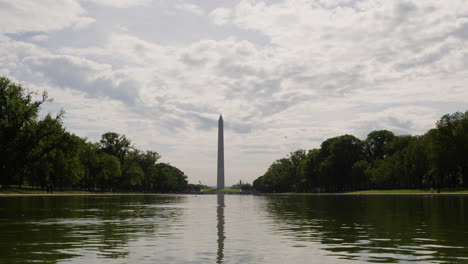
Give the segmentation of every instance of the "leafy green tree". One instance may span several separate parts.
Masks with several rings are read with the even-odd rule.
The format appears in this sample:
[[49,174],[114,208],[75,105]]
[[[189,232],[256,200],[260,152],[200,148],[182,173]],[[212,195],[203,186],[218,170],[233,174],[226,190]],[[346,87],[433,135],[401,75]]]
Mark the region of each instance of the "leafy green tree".
[[[99,151],[99,145],[96,143],[92,143],[83,141],[80,147],[79,156],[80,162],[83,166],[84,170],[83,176],[81,182],[81,186],[90,190],[94,190],[97,186],[97,178],[99,171],[98,159]],[[120,161],[119,166],[120,168]]]
[[141,183],[140,189],[144,191],[149,191],[156,190],[159,183],[155,180],[157,176],[156,175],[157,171],[156,166],[157,161],[162,157],[156,152],[152,151],[148,151],[144,152],[143,151],[135,150],[133,153],[134,159],[138,164],[142,170],[144,174],[143,180]]
[[205,189],[209,189],[209,187],[205,185],[200,182],[197,184],[187,184],[186,190],[189,192],[199,192]]
[[298,167],[298,182],[296,190],[300,192],[308,192],[320,189],[321,183],[319,182],[318,171],[318,167],[320,163],[319,158],[320,149],[314,149],[313,150],[309,150],[304,158],[301,162]]
[[247,182],[243,182],[242,180],[238,180],[240,181],[236,184],[232,185],[232,188],[235,189],[239,189],[243,191],[248,191],[252,189],[253,188],[251,184]]
[[466,185],[468,169],[468,162],[466,157],[468,140],[468,111],[464,113],[457,112],[451,115],[444,115],[436,124],[437,128],[429,131],[426,135],[428,137],[430,170],[428,178],[432,180],[439,190],[443,187],[455,187],[459,185]]
[[121,170],[120,163],[119,159],[115,156],[107,153],[98,153],[94,161],[96,164],[94,165],[96,170],[95,173],[96,173],[95,184],[97,184],[97,187],[101,189],[108,190],[116,187],[117,180],[121,175]]
[[158,191],[171,192],[181,192],[187,188],[187,176],[182,171],[177,168],[165,163],[159,163],[156,165],[157,175],[157,179],[159,183],[160,183],[158,187]]
[[384,146],[384,150],[387,154],[387,156],[392,155],[401,150],[405,148],[412,142],[413,138],[413,136],[407,135],[400,135],[402,136],[397,136],[393,137],[393,139]]
[[293,186],[294,185],[290,184],[294,182],[295,167],[289,158],[283,158],[276,161],[271,165],[267,171],[264,176],[271,179],[272,184],[270,187],[272,192],[288,192],[293,191]]
[[133,189],[142,183],[144,177],[144,173],[138,163],[137,153],[134,150],[129,139],[127,139],[125,135],[121,135],[117,133],[113,132],[106,132],[101,136],[100,145],[100,151],[116,157],[119,159],[121,172],[119,176],[115,176],[113,183],[121,189]]
[[59,112],[55,117],[48,113],[42,120],[38,118],[39,110],[43,103],[49,101],[47,93],[43,93],[41,98],[35,100],[35,93],[28,91],[18,84],[13,83],[7,77],[0,77],[0,184],[5,188],[12,184],[26,184],[44,187],[51,184],[58,188],[86,188],[92,190],[97,189],[121,188],[125,190],[166,191],[180,191],[187,187],[186,174],[169,164],[156,164],[161,156],[155,151],[141,151],[133,148],[131,142],[126,136],[113,132],[107,132],[103,134],[99,143],[92,143],[78,137],[66,131],[62,123],[63,111]]
[[263,192],[290,191],[343,191],[370,188],[386,189],[393,188],[413,188],[436,187],[440,190],[443,187],[468,186],[468,131],[468,112],[443,116],[436,124],[436,128],[432,129],[422,136],[395,136],[392,132],[385,130],[371,131],[364,142],[351,135],[345,135],[328,139],[324,141],[319,149],[310,150],[304,157],[304,152],[298,152],[288,158],[275,161],[268,169],[265,174],[257,178],[253,183],[256,189]]
[[48,154],[43,157],[46,159],[39,163],[39,166],[43,166],[46,163],[52,165],[53,170],[48,181],[50,183],[58,189],[78,187],[84,175],[84,168],[79,159],[79,152],[83,140],[76,136],[65,131],[64,134],[58,139],[53,139],[55,143],[51,143],[48,145],[54,145],[54,147]]
[[273,184],[271,183],[271,179],[264,175],[257,178],[257,179],[253,181],[253,186],[255,190],[262,192],[273,192],[272,189]]
[[371,163],[364,159],[356,162],[352,165],[351,176],[352,180],[352,190],[360,190],[369,189],[371,185],[371,182],[370,177],[368,173],[366,173],[369,168],[371,167]]
[[368,134],[367,138],[364,143],[365,153],[367,160],[372,162],[377,159],[381,159],[389,154],[385,147],[388,143],[392,141],[395,136],[392,132],[385,130],[377,130],[379,131],[374,131]]
[[55,118],[48,114],[43,120],[38,120],[38,113],[42,104],[49,101],[46,91],[39,100],[33,100],[35,93],[26,91],[21,85],[13,83],[7,77],[0,77],[0,182],[5,189],[13,182],[22,185],[25,175],[31,167],[51,151],[55,148],[56,140],[60,138],[64,131],[60,121],[63,113],[59,113]]
[[61,117],[52,118],[51,115],[47,115],[43,120],[33,122],[23,137],[23,141],[17,151],[22,154],[16,161],[18,167],[19,177],[17,180],[17,184],[22,185],[25,177],[27,178],[28,171],[34,170],[38,166],[52,167],[52,170],[43,170],[52,173],[38,174],[37,184],[43,187],[47,184],[51,184],[54,180],[53,166],[50,161],[62,144],[67,135],[61,123],[60,119]]
[[124,167],[121,180],[120,181],[120,185],[122,188],[134,190],[140,188],[144,180],[145,174],[145,173],[136,160],[127,159],[124,164]]
[[102,151],[115,156],[119,159],[122,164],[125,159],[125,157],[129,152],[132,149],[131,142],[125,135],[121,135],[117,133],[113,132],[105,132],[101,137],[100,143],[100,147]]
[[422,188],[429,185],[429,184],[426,180],[429,169],[429,163],[427,151],[427,139],[423,136],[415,136],[409,145],[401,151],[400,166],[403,168],[400,174],[398,175],[397,180],[400,186],[406,188]]
[[307,188],[306,177],[302,170],[303,162],[306,158],[306,154],[305,150],[298,150],[290,153],[288,158],[279,159],[272,164],[264,175],[252,183],[257,190],[272,192],[285,192],[298,191]]
[[468,111],[466,111],[461,117],[456,127],[454,132],[455,140],[455,145],[457,146],[456,151],[457,162],[459,167],[459,171],[461,175],[459,180],[461,185],[468,188],[468,154],[467,156],[468,150]]
[[290,153],[289,158],[294,169],[294,170],[291,176],[291,181],[292,189],[295,191],[300,191],[307,187],[307,179],[303,177],[300,176],[302,176],[301,171],[301,167],[306,157],[306,151],[302,149],[300,149]]
[[396,175],[400,172],[398,170],[399,166],[399,160],[397,155],[389,156],[384,159],[379,159],[374,161],[373,165],[368,169],[365,172],[369,177],[374,186],[380,189],[391,188],[397,185]]
[[385,189],[392,188],[422,188],[424,184],[428,185],[427,176],[429,168],[428,165],[427,148],[426,137],[399,136],[401,137],[395,137],[388,145],[391,149],[390,154],[382,159],[375,160],[370,168],[366,172],[370,177],[376,187]]
[[333,191],[342,191],[351,189],[353,184],[352,180],[353,172],[353,165],[358,161],[363,159],[363,142],[354,136],[347,135],[337,137],[328,139],[322,143],[320,155],[322,161],[319,168],[319,176],[324,184],[325,184],[327,189]]

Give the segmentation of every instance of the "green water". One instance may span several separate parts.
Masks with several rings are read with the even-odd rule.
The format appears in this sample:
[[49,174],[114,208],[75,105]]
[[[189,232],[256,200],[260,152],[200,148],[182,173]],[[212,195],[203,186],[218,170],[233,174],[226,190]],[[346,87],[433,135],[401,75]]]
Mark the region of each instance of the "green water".
[[464,217],[468,209],[468,196],[391,196],[312,196],[186,195],[148,196],[68,196],[0,197],[0,263],[333,263],[468,263],[468,226]]

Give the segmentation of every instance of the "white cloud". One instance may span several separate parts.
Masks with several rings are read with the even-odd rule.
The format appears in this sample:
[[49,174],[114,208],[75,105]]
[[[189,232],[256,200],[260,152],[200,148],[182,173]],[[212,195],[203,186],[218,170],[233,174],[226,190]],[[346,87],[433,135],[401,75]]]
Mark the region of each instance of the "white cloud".
[[[459,22],[468,11],[468,4],[464,1],[450,1],[452,8],[447,8],[446,2],[432,1],[418,2],[412,5],[402,1],[359,1],[353,6],[347,5],[341,6],[336,3],[330,5],[334,8],[322,7],[321,2],[307,1],[285,1],[273,4],[262,1],[247,1],[243,0],[235,7],[231,9],[222,8],[212,11],[211,16],[215,24],[230,24],[250,30],[255,30],[269,37],[272,44],[289,50],[290,55],[297,55],[293,60],[307,59],[309,65],[314,66],[314,62],[320,63],[320,70],[327,66],[335,68],[337,64],[345,67],[362,61],[385,60],[391,60],[419,54],[451,35],[455,35],[453,31]],[[457,47],[463,47],[464,42],[459,42]]]
[[49,55],[51,56],[31,57],[24,60],[24,64],[32,71],[40,74],[53,85],[65,88],[70,88],[86,92],[89,96],[96,97],[117,99],[128,104],[132,104],[139,99],[138,90],[138,82],[128,78],[125,74],[114,71],[110,65],[106,64],[100,64],[86,59],[65,55]]
[[31,38],[32,41],[35,42],[39,42],[47,40],[49,38],[48,35],[44,34],[39,34],[37,35],[36,35],[32,37]]
[[400,106],[390,107],[381,111],[370,113],[366,113],[360,116],[356,119],[352,121],[351,127],[354,127],[354,132],[360,135],[364,140],[366,134],[374,130],[378,130],[385,129],[393,132],[398,135],[419,134],[424,134],[430,127],[434,127],[435,121],[441,117],[434,113],[433,109],[428,107],[414,106],[407,106]]
[[125,8],[137,6],[147,6],[151,4],[152,0],[80,0],[83,2],[90,2],[101,5],[110,7],[119,8]]
[[204,14],[204,11],[198,6],[194,4],[188,3],[177,3],[175,6],[176,9],[184,11],[199,16]]
[[86,12],[76,1],[72,0],[59,1],[51,0],[36,1],[34,0],[18,0],[14,1],[0,0],[0,33],[8,33],[41,32],[45,32],[62,29],[68,27],[82,27],[93,23],[94,19],[86,16]]
[[231,10],[227,8],[217,8],[211,12],[209,16],[213,21],[214,23],[218,25],[222,25],[228,23],[231,17]]

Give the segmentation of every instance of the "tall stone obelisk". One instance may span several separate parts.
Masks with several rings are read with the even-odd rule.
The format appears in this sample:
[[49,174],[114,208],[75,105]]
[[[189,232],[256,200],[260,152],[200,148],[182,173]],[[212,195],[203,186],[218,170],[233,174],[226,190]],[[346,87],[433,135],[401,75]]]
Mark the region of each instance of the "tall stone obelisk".
[[218,122],[218,145],[217,166],[217,189],[219,190],[224,189],[224,151],[223,120],[222,115],[220,115]]

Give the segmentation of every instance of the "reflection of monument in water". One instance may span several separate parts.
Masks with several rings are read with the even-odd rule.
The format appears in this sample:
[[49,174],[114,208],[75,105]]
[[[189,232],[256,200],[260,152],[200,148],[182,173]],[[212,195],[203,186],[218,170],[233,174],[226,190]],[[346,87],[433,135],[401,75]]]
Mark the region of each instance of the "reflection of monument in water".
[[218,146],[217,167],[217,189],[219,190],[224,189],[224,140],[223,133],[224,135],[223,128],[223,119],[221,114],[218,121]]
[[224,206],[225,208],[224,199],[224,194],[217,194],[217,233],[218,237],[217,242],[218,246],[217,253],[217,262],[215,263],[223,263],[224,255],[224,242],[225,238],[224,229],[225,220],[224,215]]
[[[224,227],[225,222],[224,213],[224,209],[225,205],[224,200],[224,194],[220,193],[217,196],[217,235],[218,237],[217,242],[218,246],[217,253],[217,263],[223,263],[224,255],[224,242],[225,238]],[[220,190],[224,189],[224,142],[223,119],[221,114],[218,121],[218,143],[217,166],[217,189]]]

